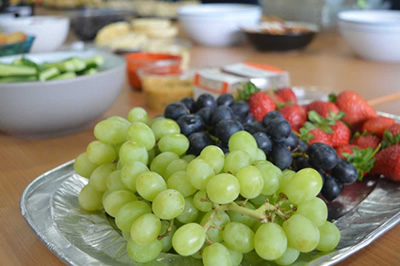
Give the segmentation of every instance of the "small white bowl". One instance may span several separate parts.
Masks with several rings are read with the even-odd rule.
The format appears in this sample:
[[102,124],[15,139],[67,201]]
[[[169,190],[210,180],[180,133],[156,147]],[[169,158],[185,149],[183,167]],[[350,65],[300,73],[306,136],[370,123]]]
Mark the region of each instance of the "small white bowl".
[[[99,117],[108,109],[118,96],[125,80],[125,59],[109,54],[100,54],[105,58],[105,63],[97,74],[82,76],[66,80],[24,82],[14,83],[0,83],[0,130],[9,134],[28,137],[42,137],[63,135],[80,130]],[[63,60],[72,57],[87,58],[100,53],[92,52],[54,52],[42,54],[32,54],[25,56],[38,63]],[[20,56],[0,57],[0,62],[9,63]]]
[[255,5],[237,4],[204,4],[202,5],[193,5],[181,7],[178,11],[178,18],[185,31],[193,41],[201,45],[223,47],[238,44],[244,40],[244,36],[240,29],[243,27],[250,27],[256,25],[260,20],[262,13],[261,7]]
[[381,62],[400,62],[400,11],[380,10],[359,10],[355,11],[344,11],[339,13],[339,30],[346,41],[351,47],[357,55],[369,60]]
[[31,52],[38,53],[46,52],[50,52],[54,51],[62,46],[66,39],[69,31],[69,19],[65,17],[49,16],[34,16],[32,17],[6,17],[0,18],[0,29],[6,32],[10,32],[21,31],[27,34],[33,35],[35,36],[35,40],[31,49]]

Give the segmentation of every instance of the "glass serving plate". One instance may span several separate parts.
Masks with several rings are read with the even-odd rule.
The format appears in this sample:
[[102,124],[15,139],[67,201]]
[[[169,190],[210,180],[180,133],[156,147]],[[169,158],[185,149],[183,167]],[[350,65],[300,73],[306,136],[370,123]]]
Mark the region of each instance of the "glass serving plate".
[[[156,260],[143,264],[133,262],[129,257],[126,251],[126,241],[115,227],[113,220],[107,217],[104,211],[88,212],[81,209],[78,200],[79,193],[83,186],[87,184],[89,180],[76,174],[73,168],[73,161],[70,161],[36,178],[23,192],[20,203],[22,215],[33,230],[47,247],[62,260],[69,265],[119,265],[184,266],[189,265],[193,266],[202,265],[202,262],[191,257],[184,257],[174,254],[162,253]],[[400,185],[382,178],[369,179],[367,178],[363,181],[346,187],[344,192],[336,199],[328,204],[329,212],[329,217],[337,226],[341,232],[341,240],[336,250],[324,253],[316,251],[306,254],[302,254],[295,265],[332,265],[342,260],[363,248],[396,225],[400,220]],[[270,265],[265,261],[256,259],[251,254],[245,255],[241,265],[246,266]],[[299,93],[300,101],[305,101],[313,96],[308,92],[301,97]],[[384,113],[379,114],[393,118],[399,123],[400,117]],[[314,98],[319,98],[320,92],[315,91]],[[296,88],[295,92],[302,92],[302,88]]]

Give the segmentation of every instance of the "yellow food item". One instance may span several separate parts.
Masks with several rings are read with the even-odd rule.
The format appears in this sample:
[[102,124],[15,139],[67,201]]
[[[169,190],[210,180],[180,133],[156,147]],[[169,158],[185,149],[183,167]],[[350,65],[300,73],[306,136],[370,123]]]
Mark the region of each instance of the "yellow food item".
[[138,49],[146,45],[148,41],[148,39],[145,34],[135,33],[129,33],[127,34],[115,37],[109,44],[112,50],[125,49]]
[[7,35],[3,33],[0,33],[0,45],[3,45],[7,43]]
[[8,44],[15,43],[23,42],[25,41],[27,37],[25,33],[21,32],[13,32],[15,33],[8,34],[7,37],[7,42]]
[[147,106],[152,109],[159,111],[163,111],[168,104],[172,102],[180,101],[184,97],[191,97],[193,94],[193,82],[191,78],[185,79],[179,79],[178,77],[170,76],[163,77],[149,76],[144,76],[141,81],[145,97],[145,101]]
[[127,34],[130,32],[131,28],[130,24],[127,22],[117,22],[108,25],[102,28],[97,34],[95,39],[95,43],[99,45],[107,45],[111,43],[116,37],[122,36]]
[[145,31],[153,29],[165,29],[170,27],[172,25],[171,24],[170,20],[166,19],[158,19],[152,18],[154,19],[141,18],[143,19],[134,19],[131,24],[134,31]]

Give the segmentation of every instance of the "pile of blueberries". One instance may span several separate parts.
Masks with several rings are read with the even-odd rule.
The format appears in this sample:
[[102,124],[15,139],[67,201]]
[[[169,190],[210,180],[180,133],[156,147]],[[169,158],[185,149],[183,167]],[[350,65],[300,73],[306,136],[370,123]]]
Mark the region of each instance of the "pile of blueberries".
[[[353,183],[357,178],[357,171],[351,163],[338,158],[335,150],[326,144],[316,143],[307,147],[291,129],[289,122],[277,111],[272,111],[266,114],[262,122],[256,121],[250,111],[249,103],[241,100],[235,101],[231,94],[222,94],[215,100],[211,94],[201,94],[196,101],[192,98],[186,97],[179,102],[170,103],[165,109],[164,117],[175,120],[180,127],[181,133],[188,137],[190,144],[188,153],[198,155],[207,145],[218,145],[225,153],[229,152],[228,147],[229,138],[237,131],[245,130],[253,135],[260,149],[264,151],[268,160],[283,170],[291,168],[297,171],[309,167],[313,168],[319,171],[324,181],[324,185],[321,193],[328,200],[334,200],[343,190],[343,184]],[[324,166],[330,161],[329,167]]]

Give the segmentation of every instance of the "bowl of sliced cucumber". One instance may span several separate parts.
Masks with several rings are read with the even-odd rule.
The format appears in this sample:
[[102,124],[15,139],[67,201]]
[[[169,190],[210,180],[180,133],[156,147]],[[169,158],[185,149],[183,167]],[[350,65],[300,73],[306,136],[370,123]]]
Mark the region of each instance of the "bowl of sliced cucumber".
[[105,112],[117,98],[125,81],[125,60],[115,55],[103,53],[98,53],[94,51],[74,52],[65,51],[49,53],[2,57],[0,59],[0,131],[8,134],[29,137],[44,137],[62,135],[78,131],[86,127]]

